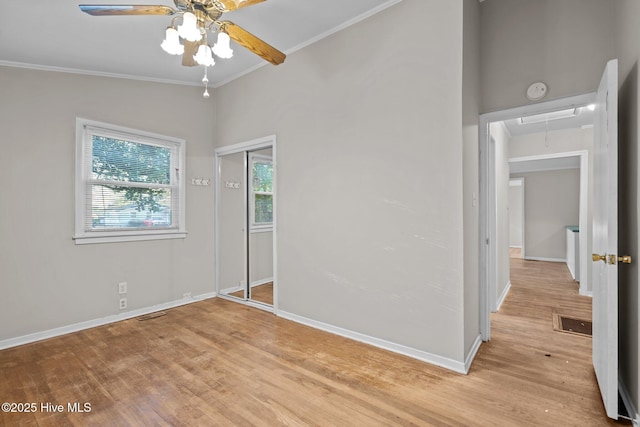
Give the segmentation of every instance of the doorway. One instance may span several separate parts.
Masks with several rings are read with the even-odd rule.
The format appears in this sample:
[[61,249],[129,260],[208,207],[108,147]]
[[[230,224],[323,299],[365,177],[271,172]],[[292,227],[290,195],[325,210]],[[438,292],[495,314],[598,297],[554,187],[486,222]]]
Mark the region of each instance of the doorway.
[[[567,263],[574,280],[579,283],[579,294],[590,296],[589,279],[589,259],[586,255],[591,244],[591,217],[589,207],[592,197],[589,192],[590,181],[589,162],[589,149],[575,151],[509,158],[510,174],[510,181],[521,180],[522,189],[528,180],[531,188],[529,202],[526,206],[522,200],[522,259],[531,260]],[[593,139],[592,128],[586,133],[579,129],[566,128],[566,135],[571,135],[575,132],[582,133],[582,137],[588,139],[591,145]],[[572,242],[574,255],[571,261],[568,257],[570,238],[577,241]],[[525,243],[527,233],[531,238],[530,244]],[[509,213],[517,208],[509,204]]]
[[[556,113],[574,112],[585,108],[593,111],[593,136],[590,155],[593,167],[589,168],[595,178],[590,181],[588,190],[592,193],[591,215],[593,220],[587,225],[592,234],[592,242],[587,251],[582,251],[583,245],[581,240],[581,257],[588,259],[592,253],[591,271],[586,280],[593,287],[592,314],[593,329],[592,340],[592,361],[607,414],[610,418],[619,419],[618,356],[618,263],[632,263],[631,257],[618,255],[618,94],[618,65],[616,59],[608,61],[596,93],[536,104],[505,111],[480,115],[480,243],[480,331],[483,340],[489,340],[491,335],[490,312],[490,292],[493,277],[489,276],[490,268],[497,260],[491,255],[497,242],[490,226],[496,219],[490,215],[490,205],[496,201],[489,196],[488,181],[494,172],[488,165],[488,146],[491,136],[489,132],[490,123],[520,117],[522,122],[524,118],[536,115],[548,117]],[[581,276],[589,271],[581,271]],[[547,126],[549,120],[543,120]]]
[[275,166],[276,144],[275,134],[254,140],[217,149],[215,153],[216,167],[216,206],[215,210],[216,234],[216,290],[219,297],[273,312],[277,302],[277,284],[275,270],[276,248],[276,170]]
[[[557,158],[576,156],[580,159],[581,173],[580,192],[586,195],[588,190],[588,151],[552,151],[544,141],[542,148],[543,154],[512,156],[508,153],[502,140],[511,133],[502,125],[508,121],[521,120],[526,117],[545,117],[536,125],[550,132],[559,122],[548,119],[558,112],[571,110],[580,111],[595,102],[595,93],[578,96],[534,104],[503,111],[480,115],[480,234],[480,264],[481,268],[480,287],[480,327],[482,339],[487,342],[491,336],[490,314],[498,307],[498,298],[503,299],[506,295],[509,273],[509,226],[507,202],[499,205],[500,197],[507,198],[509,184],[509,163],[539,161],[545,158]],[[588,230],[587,213],[587,197],[580,197],[580,207],[581,213],[579,226],[584,230]],[[585,232],[580,238],[581,265],[588,266],[588,244]],[[584,277],[584,284],[588,283],[588,278]]]

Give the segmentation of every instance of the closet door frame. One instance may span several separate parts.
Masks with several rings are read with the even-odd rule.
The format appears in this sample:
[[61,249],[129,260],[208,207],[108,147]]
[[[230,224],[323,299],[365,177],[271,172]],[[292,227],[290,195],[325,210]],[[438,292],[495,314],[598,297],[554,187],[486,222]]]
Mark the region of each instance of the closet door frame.
[[[220,147],[215,150],[215,172],[216,176],[215,197],[215,216],[214,220],[215,238],[215,285],[217,296],[221,298],[272,312],[277,311],[278,296],[277,263],[277,169],[276,144],[276,135],[270,135],[236,144]],[[243,186],[245,205],[245,237],[244,241],[245,249],[245,273],[246,277],[245,284],[249,287],[248,254],[248,238],[249,234],[248,211],[248,202],[247,161],[249,152],[261,150],[267,148],[272,148],[273,182],[273,298],[273,306],[268,305],[246,299],[239,299],[220,293],[220,255],[222,250],[220,240],[220,216],[221,194],[224,184],[221,180],[221,157],[232,154],[245,152],[245,169]]]

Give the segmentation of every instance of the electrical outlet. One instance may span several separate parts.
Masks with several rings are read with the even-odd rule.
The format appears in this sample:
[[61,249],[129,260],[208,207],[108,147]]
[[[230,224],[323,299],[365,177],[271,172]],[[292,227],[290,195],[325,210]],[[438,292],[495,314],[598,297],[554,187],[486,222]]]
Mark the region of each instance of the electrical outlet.
[[121,298],[119,301],[119,309],[122,310],[127,308],[127,298]]
[[192,298],[192,296],[191,292],[185,292],[187,293],[183,293],[183,299],[188,299]]
[[122,295],[127,293],[127,282],[122,282],[118,284],[118,292],[121,296]]

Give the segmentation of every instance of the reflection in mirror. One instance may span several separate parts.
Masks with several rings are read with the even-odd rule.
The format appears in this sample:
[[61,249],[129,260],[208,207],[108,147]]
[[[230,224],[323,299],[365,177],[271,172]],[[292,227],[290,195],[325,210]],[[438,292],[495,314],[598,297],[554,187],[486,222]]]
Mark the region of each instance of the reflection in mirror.
[[250,272],[250,299],[262,303],[273,305],[273,238],[271,230],[252,231],[250,233],[250,242],[249,246],[250,250],[249,268]]
[[219,157],[218,196],[218,222],[217,226],[218,240],[218,263],[217,267],[218,273],[218,293],[231,296],[245,300],[247,289],[247,264],[246,229],[245,166],[246,152],[239,152]]
[[248,194],[249,254],[249,300],[273,306],[273,200],[274,196],[273,187],[273,176],[272,153],[271,148],[250,152],[248,156]]

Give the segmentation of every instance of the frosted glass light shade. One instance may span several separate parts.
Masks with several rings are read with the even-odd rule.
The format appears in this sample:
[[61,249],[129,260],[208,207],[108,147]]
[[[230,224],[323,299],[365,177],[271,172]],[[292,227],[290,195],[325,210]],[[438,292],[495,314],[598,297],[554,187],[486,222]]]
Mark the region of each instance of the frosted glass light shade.
[[173,55],[179,55],[184,53],[184,46],[180,44],[179,40],[179,36],[177,31],[174,27],[170,27],[166,29],[166,33],[165,40],[161,44],[162,49],[166,52]]
[[194,55],[194,59],[199,65],[210,66],[215,64],[210,47],[205,44],[199,46],[196,55]]
[[229,35],[223,32],[219,32],[217,42],[212,49],[214,54],[219,57],[225,59],[231,58],[233,55],[233,51],[230,47],[230,39]]
[[189,41],[198,41],[202,39],[202,35],[197,25],[197,19],[195,15],[189,12],[183,13],[183,24],[179,25],[177,30],[180,37]]

